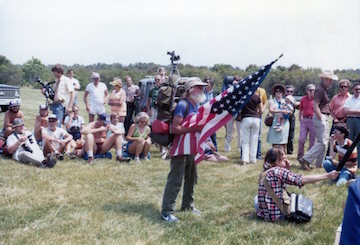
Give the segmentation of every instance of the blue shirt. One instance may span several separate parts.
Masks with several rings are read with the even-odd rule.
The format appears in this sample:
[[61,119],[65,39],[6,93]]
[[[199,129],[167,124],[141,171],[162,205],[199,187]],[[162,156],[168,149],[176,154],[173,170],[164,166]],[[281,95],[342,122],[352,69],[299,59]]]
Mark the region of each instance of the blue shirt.
[[[182,99],[184,100],[180,100],[176,107],[174,111],[174,116],[178,116],[183,118],[188,115],[199,112],[198,111],[198,107],[196,104],[195,106],[187,99]],[[184,115],[187,107],[189,108],[188,111],[187,115]]]

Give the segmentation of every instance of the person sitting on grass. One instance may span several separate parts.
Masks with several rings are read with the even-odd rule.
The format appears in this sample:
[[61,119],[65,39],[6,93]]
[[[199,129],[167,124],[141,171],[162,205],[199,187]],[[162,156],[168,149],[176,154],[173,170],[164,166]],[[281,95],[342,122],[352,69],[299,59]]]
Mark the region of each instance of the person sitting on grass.
[[[289,170],[291,164],[288,160],[286,155],[283,149],[279,147],[273,147],[266,154],[264,164],[264,180],[266,179],[272,189],[282,202],[286,199],[286,188],[287,184],[291,185],[295,185],[300,188],[307,183],[312,183],[328,179],[336,179],[340,173],[334,170],[328,173],[324,174],[309,175],[305,176],[301,174],[295,174]],[[272,198],[264,186],[263,179],[260,178],[257,198],[255,198],[255,208],[258,217],[267,221],[273,222],[283,220],[285,221],[286,215],[281,213],[280,209]]]
[[64,158],[63,154],[66,153],[68,157],[72,159],[75,158],[74,149],[70,146],[75,144],[71,135],[62,128],[57,127],[57,122],[58,120],[56,114],[51,114],[48,118],[48,122],[49,126],[47,128],[43,128],[42,132],[43,146],[44,155],[55,153],[58,160],[63,160]]
[[81,133],[81,131],[85,123],[84,119],[83,117],[79,115],[79,110],[78,106],[73,106],[72,108],[72,112],[68,115],[65,117],[64,122],[65,127],[68,133],[72,135],[74,140],[75,144],[71,146],[78,151],[79,150],[83,148],[85,142]]
[[[323,166],[326,172],[330,172],[336,169],[338,164],[342,159],[346,152],[351,146],[352,142],[348,137],[349,133],[348,129],[343,125],[336,125],[334,128],[334,134],[330,138],[330,144],[329,153],[329,157],[324,161]],[[352,152],[349,158],[342,169],[336,183],[337,186],[344,184],[355,175],[357,168],[357,149],[355,148]],[[335,158],[337,152],[338,158],[338,162]]]
[[217,152],[216,148],[210,136],[206,142],[207,144],[205,148],[205,159],[206,161],[215,162],[227,162],[230,160],[225,156],[224,156]]
[[[111,114],[110,119],[111,124],[109,124],[109,129],[106,134],[106,137],[109,138],[114,134],[120,135],[121,136],[122,146],[124,145],[124,138],[125,130],[123,122],[120,122],[120,117],[115,114]],[[121,154],[120,158],[121,157],[123,161],[128,162],[130,161],[130,158],[126,157],[123,157]]]
[[92,165],[94,158],[94,154],[104,154],[111,150],[114,147],[116,151],[116,161],[123,161],[122,152],[122,135],[114,133],[108,138],[106,137],[106,133],[110,128],[107,113],[99,114],[96,121],[92,122],[87,125],[85,125],[81,131],[82,134],[86,135],[85,146],[84,144],[84,149],[87,154],[88,158],[88,163]]
[[21,118],[23,122],[24,120],[24,114],[21,110],[20,112],[20,102],[17,100],[11,100],[9,104],[9,110],[5,112],[4,119],[3,133],[5,138],[6,138],[13,132],[13,128],[12,128],[15,118]]
[[39,108],[39,114],[36,116],[34,126],[34,132],[35,138],[40,147],[41,146],[43,145],[42,138],[42,129],[48,127],[48,107],[45,105],[40,105]]
[[7,150],[9,154],[12,154],[12,158],[16,161],[26,164],[32,164],[38,167],[42,168],[47,167],[52,168],[56,163],[56,159],[50,156],[45,159],[42,151],[39,146],[35,141],[34,135],[29,131],[24,130],[24,121],[20,118],[16,118],[13,122],[13,127],[12,125],[13,133],[8,136],[6,143],[7,143]]
[[130,126],[126,139],[128,141],[127,146],[127,150],[130,155],[135,155],[135,160],[136,162],[140,162],[140,158],[139,158],[141,154],[143,155],[146,161],[148,161],[149,160],[148,155],[150,149],[151,143],[152,143],[150,138],[149,135],[151,131],[150,127],[148,125],[149,121],[149,117],[147,113],[143,112],[139,112],[141,113],[138,113],[134,120],[134,123]]

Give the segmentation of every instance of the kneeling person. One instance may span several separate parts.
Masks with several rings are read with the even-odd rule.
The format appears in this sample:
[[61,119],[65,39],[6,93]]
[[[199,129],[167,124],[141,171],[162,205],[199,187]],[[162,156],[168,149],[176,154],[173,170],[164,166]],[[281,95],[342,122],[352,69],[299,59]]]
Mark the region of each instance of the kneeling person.
[[8,152],[12,155],[13,159],[22,163],[29,164],[27,163],[33,164],[39,167],[45,167],[43,166],[52,167],[55,165],[56,161],[55,159],[49,159],[45,160],[43,153],[39,146],[36,143],[34,135],[29,131],[24,131],[24,121],[20,118],[16,118],[13,122],[13,127],[12,125],[13,133],[7,137],[7,144]]
[[94,158],[94,154],[104,154],[110,150],[114,147],[116,151],[117,161],[123,161],[122,154],[122,134],[113,133],[108,139],[106,136],[106,132],[111,129],[109,123],[107,119],[108,115],[104,113],[99,115],[96,121],[92,122],[85,126],[83,128],[81,132],[82,134],[86,135],[85,146],[85,150],[88,156],[88,163],[92,163]]
[[57,119],[56,115],[52,114],[53,115],[49,115],[48,120],[49,126],[43,129],[42,132],[43,142],[44,148],[43,146],[44,155],[46,156],[53,153],[56,155],[59,160],[63,160],[63,153],[66,153],[70,158],[74,158],[75,156],[72,149],[71,145],[75,145],[73,138],[68,132],[61,128],[57,127]]

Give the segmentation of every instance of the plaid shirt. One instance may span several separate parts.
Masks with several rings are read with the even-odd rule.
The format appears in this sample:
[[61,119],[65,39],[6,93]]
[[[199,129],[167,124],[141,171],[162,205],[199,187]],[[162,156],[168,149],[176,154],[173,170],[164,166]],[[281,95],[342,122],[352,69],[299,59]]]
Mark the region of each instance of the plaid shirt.
[[[302,175],[297,175],[290,171],[285,168],[277,167],[272,167],[267,173],[265,177],[269,184],[281,201],[283,201],[283,190],[286,190],[286,184],[300,186],[302,185]],[[271,221],[272,222],[280,220],[282,215],[280,210],[272,199],[270,195],[266,190],[262,181],[261,180],[259,184],[258,195],[258,206],[257,215],[267,221]],[[266,168],[266,162],[264,167]]]

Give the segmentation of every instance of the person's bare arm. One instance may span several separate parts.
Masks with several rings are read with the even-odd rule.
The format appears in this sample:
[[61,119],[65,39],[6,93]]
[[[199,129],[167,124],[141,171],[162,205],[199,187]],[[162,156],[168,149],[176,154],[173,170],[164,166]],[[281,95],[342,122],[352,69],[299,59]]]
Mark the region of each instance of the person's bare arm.
[[329,179],[336,179],[338,176],[340,172],[335,170],[328,173],[322,174],[311,175],[307,175],[302,177],[302,184],[304,185],[309,183],[313,183],[324,180]]
[[344,107],[343,109],[346,115],[352,115],[356,116],[360,115],[360,109],[353,109],[348,107]]
[[84,126],[81,131],[81,134],[86,134],[84,135],[89,134],[97,133],[99,132],[106,131],[107,129],[106,127],[102,126],[98,128],[93,128],[93,124],[96,122],[92,123],[88,123],[90,124]]
[[298,116],[299,116],[299,120],[300,122],[303,118],[303,111],[300,107],[299,109]]
[[258,108],[258,109],[260,116],[263,112],[264,108],[262,103],[259,103]]
[[7,147],[8,152],[11,154],[13,154],[21,144],[25,142],[27,139],[26,135],[22,136],[19,135],[19,137],[18,141],[17,141],[12,145]]
[[10,123],[10,118],[8,114],[8,112],[6,112],[4,118],[4,128],[3,126],[4,129],[10,127],[12,127],[12,123]]
[[88,91],[85,91],[83,98],[84,102],[86,106],[86,109],[89,113],[89,105],[87,99],[87,97],[89,93]]

